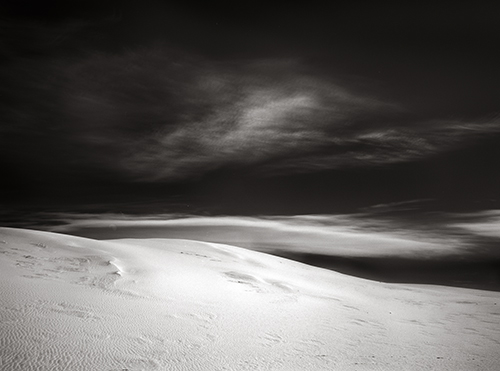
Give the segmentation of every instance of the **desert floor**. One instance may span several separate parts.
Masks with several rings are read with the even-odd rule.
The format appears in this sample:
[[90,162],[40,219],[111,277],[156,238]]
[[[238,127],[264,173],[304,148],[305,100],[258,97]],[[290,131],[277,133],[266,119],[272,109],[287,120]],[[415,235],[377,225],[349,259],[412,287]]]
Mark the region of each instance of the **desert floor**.
[[500,368],[500,296],[498,292],[430,285],[380,283],[229,245],[173,239],[129,239],[101,241],[53,233],[0,227],[0,370],[7,370],[396,370],[491,370]]

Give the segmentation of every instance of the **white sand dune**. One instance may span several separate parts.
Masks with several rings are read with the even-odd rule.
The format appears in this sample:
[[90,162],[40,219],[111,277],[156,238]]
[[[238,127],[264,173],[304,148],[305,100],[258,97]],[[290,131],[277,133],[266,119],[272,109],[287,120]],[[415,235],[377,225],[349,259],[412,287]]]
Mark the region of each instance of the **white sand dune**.
[[0,228],[0,370],[362,370],[500,370],[500,293],[435,286],[384,284],[352,277],[257,252],[231,246],[182,240],[155,239],[99,241],[45,232]]

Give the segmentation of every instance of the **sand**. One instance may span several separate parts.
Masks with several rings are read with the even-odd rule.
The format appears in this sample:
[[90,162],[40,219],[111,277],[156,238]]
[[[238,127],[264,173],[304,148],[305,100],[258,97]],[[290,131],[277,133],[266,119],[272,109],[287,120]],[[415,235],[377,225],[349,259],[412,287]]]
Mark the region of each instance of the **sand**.
[[496,292],[428,285],[390,284],[361,279],[258,252],[223,244],[167,239],[129,239],[102,241],[45,232],[0,227],[0,370],[355,370],[491,370],[500,368],[500,294]]

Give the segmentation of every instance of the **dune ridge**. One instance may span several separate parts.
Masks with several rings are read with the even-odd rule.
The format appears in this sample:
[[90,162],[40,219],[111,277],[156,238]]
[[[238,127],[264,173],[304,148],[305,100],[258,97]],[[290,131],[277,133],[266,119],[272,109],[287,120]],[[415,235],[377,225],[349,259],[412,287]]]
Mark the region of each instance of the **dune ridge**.
[[0,228],[0,370],[279,370],[479,370],[494,369],[500,365],[500,294],[495,292],[447,287],[381,283],[353,277],[254,251],[227,245],[186,240],[156,239],[129,239],[101,241],[47,232]]

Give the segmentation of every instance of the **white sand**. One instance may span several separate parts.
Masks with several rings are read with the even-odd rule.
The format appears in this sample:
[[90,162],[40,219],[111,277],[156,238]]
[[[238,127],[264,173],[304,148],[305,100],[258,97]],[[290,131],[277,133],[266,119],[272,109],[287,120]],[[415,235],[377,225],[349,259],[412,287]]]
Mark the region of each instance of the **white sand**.
[[352,277],[268,255],[231,246],[182,240],[159,239],[98,241],[44,232],[0,228],[0,370],[357,370],[500,370],[500,293],[494,292],[434,286],[384,284]]

